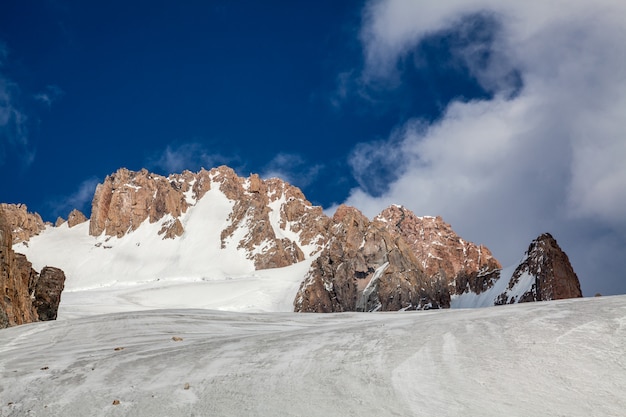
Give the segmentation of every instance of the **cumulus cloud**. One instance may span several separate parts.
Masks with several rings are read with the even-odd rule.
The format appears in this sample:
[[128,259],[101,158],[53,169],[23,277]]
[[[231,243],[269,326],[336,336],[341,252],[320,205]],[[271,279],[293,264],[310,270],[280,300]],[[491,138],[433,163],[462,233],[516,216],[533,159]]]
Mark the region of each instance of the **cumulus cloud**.
[[300,187],[306,187],[315,181],[318,175],[323,168],[322,164],[309,164],[301,155],[289,153],[279,153],[263,168],[261,175],[262,178],[268,178],[277,177],[294,185]]
[[198,170],[203,167],[209,169],[219,165],[236,163],[238,158],[230,156],[226,156],[216,152],[211,152],[202,144],[194,142],[172,145],[168,145],[166,149],[149,157],[146,162],[146,166],[152,169],[156,169],[167,175],[173,173],[178,173],[184,170]]
[[[347,201],[372,216],[391,203],[402,203],[419,214],[440,214],[465,238],[487,244],[505,264],[516,262],[530,240],[543,231],[551,231],[570,255],[583,283],[583,291],[626,292],[626,280],[606,277],[592,266],[621,259],[626,248],[626,129],[626,79],[623,74],[626,67],[626,3],[611,1],[504,2],[492,0],[447,0],[443,2],[392,0],[370,2],[365,9],[361,35],[365,60],[362,76],[367,83],[398,82],[401,62],[431,35],[451,31],[468,39],[452,52],[491,95],[488,99],[450,103],[437,121],[409,120],[390,134],[388,141],[358,145],[350,160],[360,187],[353,190]],[[481,22],[491,25],[487,38],[475,25]],[[388,180],[386,188],[377,183],[379,177]],[[429,61],[419,65],[437,65]]]

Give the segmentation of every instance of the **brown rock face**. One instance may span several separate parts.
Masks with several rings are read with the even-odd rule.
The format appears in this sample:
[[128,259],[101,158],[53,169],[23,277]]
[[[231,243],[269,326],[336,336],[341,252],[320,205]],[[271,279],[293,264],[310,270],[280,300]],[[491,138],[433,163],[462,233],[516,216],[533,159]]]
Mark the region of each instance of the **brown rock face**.
[[[0,328],[28,323],[40,320],[38,309],[33,303],[33,299],[41,299],[40,305],[43,311],[47,311],[47,315],[40,319],[45,320],[56,315],[61,292],[65,278],[61,270],[62,282],[58,271],[50,284],[46,281],[50,278],[47,272],[43,279],[34,269],[23,254],[15,254],[12,248],[12,230],[4,214],[4,210],[0,209]],[[52,291],[47,288],[53,286],[58,288],[55,302]],[[56,268],[50,268],[59,271]]]
[[181,180],[187,172],[177,176],[165,177],[150,173],[146,169],[136,172],[122,168],[115,173],[106,177],[104,183],[97,186],[92,203],[92,215],[90,221],[90,234],[97,237],[104,232],[108,236],[122,237],[128,232],[136,230],[139,225],[147,219],[153,223],[163,218],[167,214],[171,214],[175,219],[187,210],[188,204],[183,193],[188,192],[191,186],[189,182]]
[[[85,222],[88,220],[84,214],[76,209],[74,209],[69,213],[67,222],[69,228],[74,227],[74,226]],[[55,227],[61,226],[66,220],[59,216],[55,222]]]
[[36,213],[29,213],[25,204],[12,204],[0,203],[0,210],[3,210],[5,214],[7,223],[11,226],[11,228],[13,243],[18,243],[23,241],[27,241],[33,236],[37,235],[44,230],[47,224],[42,219],[40,215]]
[[[241,179],[238,184],[232,182],[226,186],[230,198],[236,201],[229,219],[230,225],[221,232],[222,248],[229,244],[240,230],[244,235],[236,242],[238,248],[246,249],[249,258],[254,260],[256,269],[278,268],[290,265],[303,260],[317,251],[325,239],[326,228],[329,220],[323,213],[321,207],[314,207],[305,198],[300,190],[276,178],[262,180],[254,173],[246,180]],[[309,252],[304,254],[303,249]]]
[[458,294],[468,291],[480,293],[491,287],[499,275],[499,271],[503,266],[495,259],[487,247],[463,240],[452,230],[451,226],[443,221],[441,217],[419,217],[406,208],[399,206],[391,206],[380,213],[375,219],[381,222],[390,233],[395,236],[402,236],[410,247],[418,261],[419,265],[431,280],[440,280],[448,287],[451,294]]
[[300,261],[316,252],[325,240],[325,229],[329,220],[320,207],[314,207],[305,198],[300,190],[278,179],[263,180],[257,175],[252,175],[248,178],[241,178],[230,168],[223,166],[209,171],[203,170],[197,173],[186,171],[166,177],[150,173],[144,170],[137,172],[121,169],[106,178],[103,184],[98,185],[92,204],[92,216],[90,222],[90,234],[96,236],[102,234],[120,237],[134,230],[146,220],[153,223],[169,216],[158,233],[165,238],[175,238],[184,234],[184,226],[180,219],[181,215],[215,185],[234,204],[228,219],[229,225],[221,232],[221,244],[223,248],[232,245],[244,250],[248,258],[253,260],[257,269],[263,269],[287,266]]
[[68,221],[68,227],[72,228],[73,227],[77,225],[85,222],[88,220],[84,214],[78,210],[74,209],[69,213],[67,223]]
[[302,312],[379,311],[388,311],[434,307],[449,307],[449,294],[440,282],[427,281],[421,270],[417,267],[418,263],[410,248],[401,236],[394,236],[378,221],[371,222],[355,208],[340,205],[333,218],[333,223],[329,229],[329,240],[317,259],[313,263],[299,290],[294,303],[295,311]]
[[[509,283],[507,290],[498,297],[495,304],[505,304],[519,302],[542,301],[582,297],[579,280],[570,263],[568,257],[562,250],[555,239],[548,233],[544,233],[530,244],[524,260],[520,264],[514,272]],[[529,278],[533,280],[532,288],[519,296],[510,293],[521,280]]]

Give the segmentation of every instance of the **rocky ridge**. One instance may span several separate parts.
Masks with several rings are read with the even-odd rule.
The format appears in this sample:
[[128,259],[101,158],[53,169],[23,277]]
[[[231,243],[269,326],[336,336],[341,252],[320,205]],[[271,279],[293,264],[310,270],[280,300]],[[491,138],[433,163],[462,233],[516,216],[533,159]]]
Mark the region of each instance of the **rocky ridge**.
[[441,307],[449,307],[449,299],[439,299],[437,291],[428,291],[433,284],[417,266],[417,261],[410,248],[403,239],[388,232],[379,221],[371,221],[355,208],[341,205],[333,216],[327,243],[317,259],[313,263],[298,292],[294,305],[296,312],[386,311],[422,308],[427,305]]
[[490,288],[498,277],[502,266],[487,247],[464,240],[454,232],[450,225],[439,216],[435,217],[429,216],[419,217],[409,210],[401,206],[393,205],[382,211],[375,219],[383,224],[387,230],[395,236],[401,236],[411,248],[421,267],[431,281],[441,281],[452,295],[470,291],[478,294]]
[[14,204],[0,203],[0,211],[4,211],[7,223],[11,229],[13,243],[18,243],[23,241],[27,241],[33,236],[37,235],[47,227],[50,223],[44,222],[38,213],[29,212],[27,206],[24,204]]
[[[40,274],[33,269],[31,264],[24,255],[15,253],[12,248],[15,228],[10,225],[4,209],[0,207],[0,289],[2,296],[0,300],[0,328],[23,324],[41,320],[51,320],[56,318],[59,303],[65,280],[65,275],[59,268],[45,267]],[[24,219],[24,217],[11,217],[15,219]],[[19,233],[27,229],[20,229]]]
[[188,171],[166,177],[151,173],[146,170],[135,172],[123,168],[106,177],[105,181],[97,186],[93,200],[89,231],[92,236],[98,236],[103,233],[108,236],[122,237],[136,229],[145,221],[152,223],[163,220],[163,226],[160,231],[164,239],[173,239],[182,236],[184,228],[180,218],[213,187],[217,187],[233,204],[228,226],[221,233],[222,249],[231,244],[246,251],[247,257],[253,260],[257,269],[263,269],[287,266],[300,261],[314,254],[322,242],[327,218],[320,207],[314,207],[305,198],[300,190],[278,179],[262,180],[256,173],[247,178],[240,177],[230,168],[222,166],[208,171],[203,169],[196,173]]
[[[492,290],[500,278],[502,267],[487,247],[463,240],[441,217],[419,217],[402,206],[391,206],[370,220],[355,208],[340,206],[332,218],[325,215],[320,207],[313,206],[299,189],[277,178],[262,179],[255,173],[246,178],[240,177],[230,168],[223,166],[197,172],[186,171],[165,177],[143,170],[135,172],[123,168],[110,175],[95,190],[89,227],[89,235],[123,238],[146,222],[159,224],[161,239],[179,239],[185,232],[185,215],[210,190],[219,190],[229,202],[230,210],[220,237],[221,248],[237,248],[254,262],[255,269],[281,268],[313,257],[312,263],[294,300],[294,310],[305,312],[358,311],[378,311],[450,307],[452,297],[467,294],[480,294]],[[536,270],[541,278],[536,284],[537,289],[532,295],[512,296],[515,291],[507,291],[495,300],[495,304],[562,298],[576,295],[574,281],[570,280],[571,265],[554,241],[534,245],[542,248],[543,260],[528,264],[525,271]],[[83,214],[74,210],[67,219],[70,227],[87,220]],[[511,288],[521,289],[514,276],[509,284]],[[567,284],[553,282],[552,277],[557,280],[567,279]]]

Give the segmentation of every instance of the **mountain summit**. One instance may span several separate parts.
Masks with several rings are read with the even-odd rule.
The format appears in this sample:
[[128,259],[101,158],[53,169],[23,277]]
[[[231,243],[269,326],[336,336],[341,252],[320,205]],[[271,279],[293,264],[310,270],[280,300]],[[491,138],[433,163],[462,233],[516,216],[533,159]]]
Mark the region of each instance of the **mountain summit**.
[[[123,168],[108,176],[96,189],[88,222],[79,212],[72,212],[71,221],[27,229],[14,223],[13,229],[24,240],[16,245],[16,251],[26,254],[36,267],[55,263],[67,274],[67,289],[70,299],[86,291],[110,291],[107,296],[122,297],[130,308],[181,306],[241,310],[321,312],[346,311],[379,311],[484,306],[582,296],[578,280],[567,258],[550,235],[544,234],[534,241],[520,264],[504,269],[487,247],[464,240],[441,217],[417,216],[405,207],[392,205],[370,220],[354,207],[340,206],[332,217],[325,215],[321,207],[313,206],[299,189],[277,178],[263,179],[254,173],[247,178],[239,177],[231,168],[223,167],[163,176],[143,170],[135,172]],[[189,289],[185,299],[174,299],[165,295],[175,284]],[[39,225],[39,216],[32,213],[33,222]],[[32,235],[24,237],[24,230],[32,230]]]

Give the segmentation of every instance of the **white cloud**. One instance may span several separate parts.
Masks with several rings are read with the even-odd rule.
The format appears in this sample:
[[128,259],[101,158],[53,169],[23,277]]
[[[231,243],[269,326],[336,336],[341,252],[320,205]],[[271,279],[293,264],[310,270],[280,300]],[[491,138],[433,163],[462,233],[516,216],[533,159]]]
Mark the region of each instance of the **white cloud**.
[[[378,164],[391,171],[397,166],[396,177],[382,195],[374,196],[365,184],[376,180],[367,177],[369,171],[354,169],[361,188],[353,190],[347,201],[372,216],[391,203],[403,203],[418,214],[441,214],[462,236],[488,245],[505,264],[515,262],[531,239],[543,231],[552,231],[569,254],[580,275],[584,291],[601,287],[603,292],[626,291],[626,280],[607,289],[590,265],[599,263],[597,257],[622,257],[626,246],[626,128],[624,121],[626,113],[626,3],[609,1],[505,2],[492,0],[435,2],[390,0],[370,2],[365,11],[362,35],[365,58],[363,79],[378,82],[397,79],[398,62],[426,36],[463,22],[463,17],[478,13],[493,16],[501,26],[494,32],[497,37],[489,46],[490,59],[487,65],[477,65],[473,50],[461,49],[455,52],[484,87],[495,93],[492,100],[451,103],[440,120],[429,126],[418,120],[409,121],[395,131],[387,142],[362,145],[355,150],[352,158],[366,155],[371,166]],[[506,78],[514,69],[520,74],[524,85],[512,98]],[[610,252],[594,250],[595,246],[605,248],[607,232],[618,243]],[[570,231],[583,223],[587,224],[584,235]],[[586,246],[572,239],[588,239]]]

